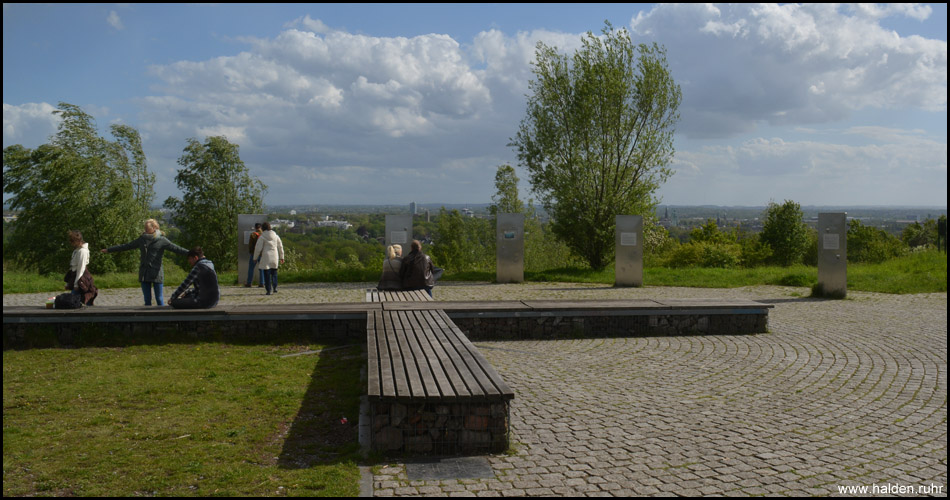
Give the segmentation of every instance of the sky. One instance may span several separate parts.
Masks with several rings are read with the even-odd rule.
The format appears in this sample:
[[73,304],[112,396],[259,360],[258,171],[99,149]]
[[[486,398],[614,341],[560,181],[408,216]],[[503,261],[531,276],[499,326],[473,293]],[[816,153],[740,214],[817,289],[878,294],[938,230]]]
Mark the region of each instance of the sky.
[[947,12],[944,4],[713,4],[3,4],[3,147],[20,144],[31,149],[47,142],[59,123],[52,112],[60,101],[76,105],[94,117],[104,138],[112,124],[128,124],[140,132],[150,169],[156,174],[156,201],[182,195],[173,181],[188,139],[222,135],[237,145],[250,174],[268,185],[266,204],[490,204],[498,165],[515,165],[522,199],[537,198],[510,142],[525,114],[533,58],[538,41],[572,54],[586,32],[601,33],[605,20],[630,32],[634,42],[664,45],[671,74],[684,93],[674,139],[673,175],[656,193],[662,204],[752,206],[792,200],[804,206],[947,206]]

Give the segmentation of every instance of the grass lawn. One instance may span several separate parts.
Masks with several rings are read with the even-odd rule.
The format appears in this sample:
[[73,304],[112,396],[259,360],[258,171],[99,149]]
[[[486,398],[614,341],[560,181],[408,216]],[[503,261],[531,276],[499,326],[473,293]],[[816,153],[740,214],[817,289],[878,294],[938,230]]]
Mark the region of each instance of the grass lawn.
[[360,346],[334,348],[310,355],[324,346],[279,345],[233,345],[207,343],[136,346],[120,348],[44,349],[3,352],[3,496],[275,496],[357,496],[359,488],[358,451],[358,408],[361,391],[360,370],[366,356]]

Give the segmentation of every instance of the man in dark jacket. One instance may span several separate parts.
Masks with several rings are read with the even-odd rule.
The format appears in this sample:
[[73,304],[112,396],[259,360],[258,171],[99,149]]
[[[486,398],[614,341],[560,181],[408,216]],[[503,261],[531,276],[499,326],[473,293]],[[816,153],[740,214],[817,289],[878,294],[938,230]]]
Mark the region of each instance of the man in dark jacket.
[[[173,294],[169,304],[174,308],[193,309],[214,307],[219,301],[219,292],[217,276],[212,262],[204,257],[202,247],[196,247],[188,252],[188,261],[193,266],[191,271],[184,281]],[[193,283],[194,289],[188,290]]]
[[411,251],[407,256],[403,257],[400,272],[400,277],[402,284],[404,290],[426,290],[428,294],[432,297],[432,290],[435,284],[435,279],[433,273],[433,265],[430,257],[422,252],[421,243],[417,240],[413,240],[411,244]]

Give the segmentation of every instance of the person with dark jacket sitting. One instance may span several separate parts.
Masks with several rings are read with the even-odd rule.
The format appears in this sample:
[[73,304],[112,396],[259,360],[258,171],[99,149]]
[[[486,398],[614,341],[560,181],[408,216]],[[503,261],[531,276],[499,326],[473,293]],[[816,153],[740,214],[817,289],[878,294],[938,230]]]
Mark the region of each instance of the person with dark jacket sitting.
[[[169,303],[173,308],[190,309],[210,308],[216,306],[220,297],[217,276],[212,261],[206,258],[201,247],[195,247],[188,252],[188,261],[193,266],[191,272],[173,294]],[[194,285],[193,289],[189,290],[190,285]]]
[[413,240],[411,244],[411,250],[409,254],[402,259],[402,264],[399,271],[403,289],[406,290],[426,290],[428,294],[432,297],[432,290],[435,284],[435,279],[433,273],[433,265],[429,256],[423,253],[421,243],[417,240]]

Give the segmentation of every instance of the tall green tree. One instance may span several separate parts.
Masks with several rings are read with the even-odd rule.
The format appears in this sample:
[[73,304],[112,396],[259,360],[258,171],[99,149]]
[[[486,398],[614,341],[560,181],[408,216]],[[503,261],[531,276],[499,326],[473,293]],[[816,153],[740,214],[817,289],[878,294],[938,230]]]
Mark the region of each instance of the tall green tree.
[[782,205],[770,202],[764,215],[763,230],[760,234],[760,241],[770,247],[772,252],[771,261],[779,265],[788,266],[802,262],[809,245],[808,229],[803,220],[804,216],[799,204],[787,199]]
[[614,30],[607,22],[600,38],[588,32],[580,49],[571,57],[559,53],[556,48],[538,43],[526,114],[511,145],[516,148],[519,160],[528,170],[532,187],[553,219],[552,230],[594,269],[602,269],[611,261],[613,253],[615,216],[619,214],[651,214],[656,206],[655,190],[673,173],[667,166],[672,159],[674,126],[679,116],[677,110],[682,98],[680,87],[675,84],[667,66],[665,49],[657,45],[634,44],[626,30]]
[[493,216],[499,213],[522,213],[526,210],[519,196],[518,184],[520,180],[517,175],[514,168],[507,164],[499,166],[496,172],[495,179],[496,194],[492,198],[493,203],[489,209]]
[[[55,112],[61,119],[58,130],[49,142],[33,150],[15,144],[3,150],[3,191],[13,195],[9,200],[11,208],[20,212],[13,233],[4,249],[5,257],[44,273],[61,271],[65,273],[72,250],[67,243],[66,232],[73,229],[80,230],[93,250],[129,240],[141,231],[143,221],[150,217],[150,204],[154,196],[154,175],[149,172],[138,132],[134,128],[124,125],[113,125],[111,131],[116,140],[110,141],[99,136],[94,119],[77,106],[61,102]],[[118,270],[129,271],[136,269],[137,256],[128,253],[104,255],[95,252],[89,267],[95,273]]]
[[263,213],[266,187],[259,179],[251,177],[247,168],[239,156],[239,146],[231,143],[224,137],[207,137],[204,144],[191,137],[178,163],[181,167],[175,178],[176,184],[183,194],[182,198],[169,197],[164,203],[164,207],[172,211],[174,223],[182,230],[182,246],[189,248],[197,245],[203,247],[205,255],[212,259],[218,268],[224,270],[234,269],[237,265],[237,249],[234,243],[237,232],[237,214]]

